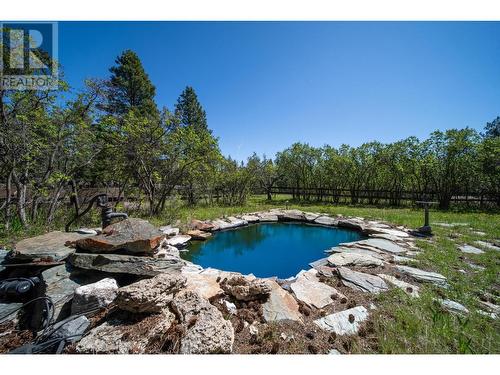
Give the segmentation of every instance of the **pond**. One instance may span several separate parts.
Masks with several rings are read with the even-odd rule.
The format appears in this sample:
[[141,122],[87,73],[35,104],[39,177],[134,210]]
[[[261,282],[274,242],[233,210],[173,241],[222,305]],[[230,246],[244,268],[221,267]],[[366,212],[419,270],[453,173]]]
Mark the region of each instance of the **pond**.
[[287,278],[296,275],[301,269],[309,269],[309,263],[325,257],[325,250],[344,242],[349,242],[364,239],[363,235],[355,231],[333,227],[327,227],[297,223],[262,223],[231,230],[218,232],[211,238],[204,242],[195,241],[190,244],[187,252],[181,253],[181,257],[205,268],[209,267],[246,274],[251,273],[258,277],[267,277],[276,276],[280,278]]

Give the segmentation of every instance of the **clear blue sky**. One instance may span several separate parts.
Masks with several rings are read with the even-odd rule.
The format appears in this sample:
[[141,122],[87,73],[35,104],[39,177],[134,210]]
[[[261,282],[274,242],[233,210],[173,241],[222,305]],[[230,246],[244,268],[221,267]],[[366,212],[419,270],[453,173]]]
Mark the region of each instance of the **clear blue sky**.
[[207,113],[209,126],[219,138],[223,153],[239,160],[246,159],[253,151],[270,156],[299,140],[318,147],[326,143],[335,146],[345,143],[355,146],[370,140],[390,142],[412,135],[425,139],[433,130],[469,126],[480,130],[500,113],[500,23],[452,22],[433,23],[427,22],[290,22],[61,22],[59,26],[59,58],[64,68],[66,80],[75,88],[81,87],[84,79],[90,77],[107,78],[116,56],[126,49],[132,49],[138,54],[157,91],[157,104],[172,109],[178,96],[187,84],[194,87]]

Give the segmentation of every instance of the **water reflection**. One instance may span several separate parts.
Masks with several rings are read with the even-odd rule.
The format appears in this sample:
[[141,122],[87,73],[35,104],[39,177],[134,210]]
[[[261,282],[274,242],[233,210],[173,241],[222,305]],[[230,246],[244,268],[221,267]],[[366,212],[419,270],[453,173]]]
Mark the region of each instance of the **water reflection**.
[[259,277],[277,276],[281,278],[286,278],[294,275],[302,269],[307,269],[309,263],[325,256],[324,250],[340,243],[359,240],[362,236],[357,232],[344,229],[315,226],[297,223],[265,223],[217,233],[206,242],[194,242],[188,247],[189,251],[182,253],[182,257],[204,267],[211,267],[244,273],[252,273]]

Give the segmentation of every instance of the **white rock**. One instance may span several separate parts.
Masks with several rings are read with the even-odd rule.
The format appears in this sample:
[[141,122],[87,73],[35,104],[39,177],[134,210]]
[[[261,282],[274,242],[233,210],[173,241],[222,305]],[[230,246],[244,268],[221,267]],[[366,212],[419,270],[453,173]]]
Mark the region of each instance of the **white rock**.
[[338,350],[334,349],[332,349],[327,353],[330,355],[341,355],[341,354]]
[[253,323],[249,326],[249,330],[250,334],[255,336],[258,335],[259,332],[257,326],[256,328],[255,322]]
[[404,292],[413,297],[419,297],[419,287],[405,282],[394,277],[390,275],[384,274],[380,274],[376,275],[378,276],[399,288],[403,290]]
[[393,254],[398,254],[406,252],[406,249],[391,241],[385,239],[375,238],[370,238],[370,239],[348,243],[340,244],[341,246],[362,248],[375,249]]
[[338,224],[338,219],[327,216],[320,216],[315,219],[314,222],[318,224],[330,226],[334,226]]
[[484,253],[484,251],[471,245],[465,244],[458,247],[460,251],[461,251],[464,253],[476,254],[480,254]]
[[318,308],[322,308],[332,303],[333,302],[332,295],[336,296],[340,299],[345,297],[345,296],[332,287],[320,282],[318,278],[314,274],[307,272],[301,274],[297,277],[296,281],[289,285],[296,298],[309,306],[312,306]]
[[308,221],[313,221],[319,217],[321,215],[319,214],[308,212],[304,212],[305,219]]
[[299,307],[296,301],[291,294],[287,292],[274,281],[268,279],[268,282],[271,288],[271,292],[267,301],[262,305],[264,318],[267,322],[285,320],[292,320],[302,322],[302,317],[298,310]]
[[364,267],[383,266],[384,262],[381,260],[376,258],[369,255],[352,253],[348,252],[343,252],[339,253],[336,253],[328,257],[328,262],[334,266],[359,266]]
[[237,313],[237,309],[235,304],[226,300],[223,301],[223,302],[227,310],[231,315],[235,315]]
[[[314,323],[320,328],[330,332],[334,332],[338,335],[349,335],[356,334],[358,331],[362,322],[368,318],[369,314],[368,310],[363,306],[356,306],[356,307],[346,310],[325,316],[325,317],[315,320]],[[354,321],[350,322],[349,320],[349,316],[354,317]]]
[[179,228],[173,227],[169,225],[168,226],[164,226],[159,228],[166,236],[175,236],[179,234]]
[[118,286],[115,279],[110,278],[106,278],[94,283],[79,287],[75,290],[72,303],[72,314],[79,314],[91,310],[105,307],[114,301],[117,295]]
[[469,310],[464,306],[459,303],[458,302],[447,299],[440,299],[439,301],[442,306],[447,310],[454,313],[459,313],[468,314]]
[[271,213],[263,212],[265,213],[258,213],[257,215],[259,218],[261,222],[276,222],[279,220],[278,215]]
[[405,266],[399,265],[395,265],[395,269],[401,272],[410,276],[419,281],[432,283],[439,286],[447,287],[448,285],[445,277],[439,273],[424,271],[416,268]]
[[249,223],[255,223],[260,221],[259,217],[255,215],[243,215],[242,214],[241,219],[248,222]]
[[188,242],[191,240],[191,236],[185,235],[176,235],[172,237],[167,239],[167,244],[175,247],[180,248],[187,246]]
[[500,251],[500,247],[488,242],[479,240],[474,242],[476,243],[476,244],[484,247],[491,250]]
[[386,283],[379,277],[374,275],[353,271],[347,268],[343,267],[339,267],[338,271],[343,283],[347,286],[355,290],[364,292],[377,293],[388,290]]
[[75,232],[81,234],[96,235],[99,233],[96,230],[87,228],[80,228],[74,231]]

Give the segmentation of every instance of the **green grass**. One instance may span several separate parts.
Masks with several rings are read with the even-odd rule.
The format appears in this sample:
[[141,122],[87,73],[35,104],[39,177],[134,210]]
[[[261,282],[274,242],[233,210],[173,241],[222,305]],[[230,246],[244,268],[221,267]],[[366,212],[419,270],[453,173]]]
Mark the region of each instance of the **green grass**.
[[[441,273],[447,278],[451,288],[444,289],[426,285],[422,286],[421,298],[413,300],[397,289],[377,296],[377,308],[372,315],[374,344],[355,346],[355,351],[369,353],[500,353],[500,322],[479,314],[479,294],[490,293],[497,304],[499,291],[500,252],[488,251],[481,255],[464,254],[457,250],[458,244],[471,243],[476,240],[498,240],[500,236],[500,214],[483,212],[461,212],[432,210],[430,216],[432,222],[467,223],[467,226],[443,227],[433,226],[434,236],[430,241],[425,240],[416,242],[424,251],[417,257],[420,268]],[[423,210],[408,208],[388,208],[345,206],[336,206],[329,204],[288,202],[289,197],[279,196],[267,203],[264,196],[252,196],[245,205],[233,207],[209,206],[200,205],[195,207],[173,206],[162,216],[148,219],[156,225],[163,225],[177,222],[181,226],[185,225],[192,219],[211,219],[223,216],[245,213],[279,207],[297,208],[309,211],[360,217],[385,221],[413,228],[423,225]],[[62,230],[65,218],[60,216],[50,228],[37,224],[28,231],[21,230],[18,226],[8,232],[0,232],[0,244],[10,246],[20,238],[34,235],[53,229]],[[470,312],[465,318],[444,311],[434,299],[449,298],[466,306]],[[80,225],[95,226],[99,225],[99,213],[95,209],[92,216]],[[468,266],[470,261],[485,268],[482,272]],[[131,216],[144,216],[133,212]],[[485,232],[484,236],[472,232]]]

